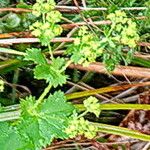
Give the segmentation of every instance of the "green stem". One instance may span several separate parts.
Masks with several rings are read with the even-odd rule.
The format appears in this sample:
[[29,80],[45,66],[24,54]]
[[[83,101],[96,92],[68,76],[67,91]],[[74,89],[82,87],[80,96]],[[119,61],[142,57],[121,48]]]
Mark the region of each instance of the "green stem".
[[139,109],[137,110],[141,109],[146,110],[150,110],[150,105],[146,104],[101,104],[100,106],[100,110],[124,110],[137,109],[135,110]]
[[50,90],[52,86],[50,83],[49,84],[45,89],[44,91],[39,98],[35,104],[35,108],[36,107],[40,104],[41,104],[41,103],[46,95],[47,95]]
[[150,135],[143,134],[137,131],[129,129],[123,127],[119,127],[111,125],[104,124],[100,123],[92,123],[92,122],[90,123],[96,127],[98,127],[99,132],[101,132],[105,133],[118,135],[122,136],[126,136],[132,138],[141,140],[146,141],[150,141]]
[[54,55],[53,57],[53,53],[51,49],[50,43],[48,43],[48,47],[51,58],[53,61]]
[[2,107],[2,111],[1,109],[0,113],[5,112],[16,111],[20,109],[20,105],[18,104],[14,104],[16,105],[5,106],[7,107]]
[[116,23],[113,23],[114,27],[113,25],[113,28],[111,24],[111,29],[110,29],[108,34],[106,36],[108,39],[114,29],[116,25]]
[[67,61],[65,65],[60,71],[60,72],[64,72],[66,69],[72,62],[70,59],[69,61]]
[[43,24],[44,23],[46,22],[45,13],[42,13]]
[[81,114],[77,117],[80,118],[84,116],[89,112],[87,110],[85,111]]

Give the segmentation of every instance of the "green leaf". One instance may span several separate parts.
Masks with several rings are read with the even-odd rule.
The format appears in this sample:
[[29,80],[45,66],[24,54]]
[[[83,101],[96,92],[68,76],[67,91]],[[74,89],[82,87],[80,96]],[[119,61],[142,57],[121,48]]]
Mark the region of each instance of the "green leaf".
[[27,150],[31,149],[29,150],[35,150],[31,148],[31,144],[29,140],[28,143],[24,138],[23,139],[21,135],[20,135],[15,127],[11,126],[6,122],[1,122],[0,125],[0,149],[3,150],[7,150],[11,148],[11,150]]
[[63,93],[59,91],[51,95],[40,105],[36,108],[32,110],[34,107],[29,105],[31,102],[32,100],[32,106],[33,104],[33,100],[35,103],[36,102],[34,98],[32,99],[31,101],[31,97],[29,98],[30,100],[24,101],[22,101],[21,107],[26,108],[27,113],[22,112],[23,116],[22,121],[19,126],[19,130],[21,134],[22,133],[21,135],[24,135],[24,137],[29,137],[30,141],[32,141],[33,144],[34,142],[35,147],[40,149],[41,147],[45,146],[50,143],[53,139],[54,137],[63,139],[66,138],[67,138],[67,136],[64,131],[68,123],[68,116],[72,113],[74,109],[73,105],[70,104],[66,102],[66,99]]
[[51,64],[52,67],[58,70],[62,68],[62,67],[65,63],[65,59],[63,58],[58,57],[54,59],[53,60]]
[[57,112],[57,115],[62,116],[64,115],[63,113],[62,115],[62,112],[65,112],[65,114],[66,115],[71,113],[70,112],[73,107],[73,106],[69,104],[71,103],[66,103],[66,98],[63,92],[59,91],[57,92],[56,92],[52,95],[49,96],[40,107],[40,109],[42,109],[44,113],[49,114],[56,114]]
[[34,70],[34,74],[35,78],[40,80],[41,79],[47,80],[46,81],[51,83],[51,85],[54,85],[52,86],[57,87],[58,85],[62,86],[65,82],[66,84],[67,77],[64,73],[60,71],[63,66],[65,61],[61,58],[55,58],[57,59],[53,59],[52,63],[50,64],[37,65]]
[[40,80],[41,79],[47,80],[46,81],[51,83],[54,87],[57,87],[58,85],[62,86],[65,82],[66,84],[67,76],[63,73],[65,72],[61,72],[62,67],[65,65],[65,59],[63,58],[58,57],[52,60],[51,64],[48,64],[44,55],[42,54],[40,49],[32,48],[33,49],[28,49],[26,53],[27,55],[25,56],[25,60],[33,61],[37,64],[39,64],[35,67],[34,72],[34,74],[35,78]]
[[13,124],[13,126],[8,124],[9,123],[0,123],[0,149],[3,150],[8,150],[11,146],[11,150],[40,150],[44,147],[51,143],[54,138],[58,138],[63,139],[68,137],[65,132],[65,129],[68,125],[68,119],[74,110],[74,108],[72,104],[66,102],[66,98],[62,92],[58,91],[51,95],[42,103],[36,107],[35,106],[36,101],[34,97],[31,96],[26,98],[26,99],[21,101],[21,108],[22,112],[19,121]]
[[27,49],[26,53],[25,60],[32,61],[34,61],[34,63],[39,64],[46,64],[47,62],[45,56],[41,53],[41,49],[33,48],[29,49]]
[[52,74],[50,69],[50,65],[46,64],[44,65],[37,65],[34,70],[34,74],[35,78],[41,80],[39,79],[44,79],[48,82],[49,82],[50,74]]
[[[22,138],[26,139],[26,140],[31,142],[32,144],[32,149],[36,149],[40,150],[41,147],[45,146],[44,139],[40,133],[40,130],[41,132],[42,128],[40,128],[40,118],[31,116],[29,114],[24,118],[23,118],[21,122],[18,126],[18,131],[22,136]],[[49,141],[53,140],[51,139],[53,138],[49,138]],[[47,142],[46,144],[48,144]]]
[[18,27],[20,25],[21,21],[20,17],[16,14],[15,13],[12,13],[8,14],[5,20],[4,20],[6,24],[5,25],[8,29],[12,29]]
[[31,5],[29,5],[24,2],[21,2],[17,4],[16,7],[19,8],[31,9],[32,8]]

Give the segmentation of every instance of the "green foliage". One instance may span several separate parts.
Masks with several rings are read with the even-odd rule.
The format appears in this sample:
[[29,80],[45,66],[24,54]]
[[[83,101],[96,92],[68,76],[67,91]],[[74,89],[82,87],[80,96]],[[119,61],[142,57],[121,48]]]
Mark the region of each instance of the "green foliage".
[[29,150],[31,148],[31,149],[32,150],[34,149],[30,147],[32,146],[30,146],[32,143],[29,143],[29,146],[28,144],[26,140],[23,140],[22,136],[19,133],[16,128],[10,125],[9,123],[5,122],[1,122],[0,125],[0,149],[5,150],[11,149],[10,148],[10,146],[12,150],[22,150],[20,149]]
[[43,0],[37,0],[35,4],[34,4],[32,8],[33,10],[33,14],[39,17],[40,15],[49,13],[50,11],[55,9],[55,6],[56,4],[54,0],[45,0],[47,1]]
[[18,27],[19,27],[20,23],[21,23],[21,19],[20,18],[17,14],[13,13],[10,13],[6,15],[0,20],[0,33],[6,32]]
[[[64,74],[67,67],[70,63],[80,64],[86,66],[95,61],[101,59],[106,66],[107,70],[110,71],[114,70],[116,66],[123,61],[126,65],[130,62],[136,47],[136,43],[139,39],[139,35],[137,33],[136,23],[127,17],[127,15],[122,11],[118,10],[108,15],[106,19],[108,19],[112,22],[111,26],[104,26],[96,30],[94,29],[90,31],[86,26],[80,27],[77,36],[72,44],[65,45],[67,46],[66,54],[70,57],[67,59],[60,57],[54,58],[50,41],[51,40],[62,33],[62,27],[58,24],[61,22],[62,14],[55,9],[56,4],[54,0],[37,0],[32,9],[32,13],[30,13],[19,15],[14,13],[10,13],[0,20],[0,32],[10,31],[14,28],[20,28],[21,24],[25,29],[29,26],[34,36],[38,38],[43,46],[47,46],[51,56],[49,62],[41,49],[35,48],[26,49],[26,54],[24,60],[34,62],[35,66],[33,70],[34,72],[34,77],[39,80],[45,80],[48,84],[48,86],[37,100],[32,95],[21,100],[21,113],[20,117],[16,122],[6,123],[7,122],[0,123],[0,149],[5,150],[9,149],[11,147],[12,150],[39,150],[51,143],[54,138],[64,139],[68,138],[72,138],[78,135],[83,135],[90,139],[95,137],[99,129],[83,117],[88,113],[94,113],[98,117],[102,109],[127,109],[126,105],[123,104],[118,108],[118,104],[109,106],[108,104],[101,105],[95,97],[90,97],[85,100],[84,99],[82,113],[78,114],[73,105],[67,102],[63,92],[58,91],[46,98],[45,97],[50,91],[51,86],[55,88],[66,83],[68,76]],[[107,1],[88,0],[87,2],[92,6],[97,6],[102,3],[104,6],[109,2]],[[0,91],[4,91],[4,84],[0,79]],[[17,6],[24,8],[28,8],[28,6],[24,3]],[[117,8],[115,5],[116,1],[112,1],[112,6],[113,10]],[[135,105],[128,105],[128,108],[135,108]],[[124,55],[125,51],[124,52],[125,47],[127,50],[127,56]],[[112,130],[105,129],[105,132],[112,132]],[[38,20],[31,25],[31,24],[36,18]],[[135,0],[130,1],[131,6]],[[10,66],[9,63],[4,66]],[[14,65],[19,61],[15,61]],[[145,108],[149,109],[149,105]],[[129,4],[128,0],[125,2]]]
[[135,48],[136,47],[136,43],[139,39],[139,35],[137,34],[137,30],[136,23],[134,22],[126,16],[125,12],[123,12],[119,10],[118,10],[116,11],[114,12],[116,13],[110,13],[107,17],[108,19],[112,21],[112,25],[110,27],[107,32],[108,32],[107,36],[111,36],[112,41],[114,41],[122,44],[127,46],[131,48]]
[[89,121],[84,119],[83,117],[78,118],[77,114],[75,114],[72,116],[72,120],[69,123],[68,129],[67,127],[65,131],[67,134],[67,136],[68,134],[70,138],[73,138],[79,135],[83,135],[87,138],[91,139],[95,137],[97,133],[98,129],[97,131],[98,128],[97,128],[92,125],[91,125]]
[[41,44],[46,46],[49,45],[50,40],[51,40],[56,36],[60,35],[62,32],[62,27],[59,25],[55,23],[57,23],[61,21],[61,16],[62,16],[60,12],[55,10],[54,11],[55,5],[56,5],[54,0],[47,0],[46,2],[42,0],[43,1],[36,1],[38,2],[33,5],[33,14],[38,17],[42,16],[42,21],[38,21],[34,23],[33,24],[30,28],[31,31],[32,29],[32,34],[40,39],[41,43]]
[[[51,86],[52,84],[55,88],[59,85],[61,86],[66,83],[67,76],[65,75],[63,74],[65,73],[60,72],[60,70],[56,68],[55,68],[52,66],[46,64],[44,65],[40,65],[36,66],[35,71],[34,69],[35,73],[34,71],[35,78],[39,79],[43,79],[46,80],[46,81],[51,83]],[[58,58],[57,60],[59,60]]]
[[21,0],[16,6],[17,8],[21,8],[30,9],[32,8],[32,6],[25,3],[26,2],[21,2]]
[[148,18],[141,21],[138,21],[138,29],[140,33],[140,37],[142,41],[143,40],[149,42],[150,42],[150,33],[149,35],[150,27],[150,1],[147,1],[146,0],[145,5],[147,8],[145,11],[141,13],[143,15],[147,17]]
[[18,14],[12,13],[10,14],[5,18],[6,26],[8,28],[15,28],[19,26],[21,19],[16,15]]
[[53,59],[51,63],[52,64],[48,64],[44,55],[42,54],[40,49],[32,48],[33,49],[28,49],[26,53],[25,60],[29,60],[34,61],[37,65],[34,70],[34,75],[36,79],[42,79],[46,80],[46,81],[51,83],[52,86],[57,87],[59,85],[63,86],[62,85],[67,82],[66,81],[67,77],[62,70],[65,64],[65,59],[63,58],[58,57]]
[[[100,34],[100,39],[97,34],[90,31],[85,26],[81,27],[76,38],[75,39],[74,43],[69,45],[67,49],[67,54],[70,55],[70,59],[76,64],[83,64],[81,65],[86,66],[91,63],[96,61],[96,58],[100,57],[105,65],[107,70],[109,71],[113,71],[117,65],[121,63],[123,61],[126,65],[131,62],[133,54],[136,49],[136,43],[139,39],[139,34],[138,36],[137,30],[136,23],[129,18],[127,16],[125,12],[118,10],[114,12],[116,13],[111,13],[106,17],[112,22],[111,26],[103,26],[102,29],[103,29]],[[127,53],[127,57],[124,57],[124,49],[128,49]]]
[[32,61],[36,64],[46,64],[47,62],[45,56],[41,53],[41,49],[33,48],[29,49],[27,49],[26,53],[25,60],[30,61]]
[[86,26],[82,26],[84,27],[81,27],[78,33],[78,37],[76,38],[75,39],[74,43],[69,45],[68,49],[67,50],[67,54],[70,55],[71,55],[71,60],[76,64],[83,64],[81,65],[86,66],[88,65],[92,62],[95,62],[97,57],[102,55],[102,49],[100,47],[99,39],[93,33],[89,32],[88,33],[88,28]]
[[26,98],[26,99],[21,101],[21,111],[22,109],[20,120],[13,124],[4,123],[0,123],[0,147],[2,150],[6,150],[10,148],[10,146],[12,150],[22,150],[20,149],[28,150],[39,150],[47,145],[51,143],[51,142],[54,138],[58,138],[63,139],[68,137],[67,135],[64,131],[66,127],[68,124],[68,116],[73,112],[74,108],[71,104],[67,103],[64,95],[62,92],[58,91],[51,95],[46,99],[40,105],[36,106],[36,102],[34,97],[31,96]]
[[83,135],[87,138],[91,139],[95,137],[98,131],[98,128],[93,126],[89,121],[84,119],[83,116],[85,116],[88,112],[93,113],[98,117],[100,113],[100,104],[98,103],[98,99],[95,99],[97,98],[91,96],[91,97],[88,98],[84,100],[83,105],[84,103],[85,110],[82,114],[78,115],[75,111],[73,114],[70,118],[69,126],[65,129],[65,131],[70,138],[76,137],[78,135]]
[[[125,12],[118,10],[114,12],[116,13],[112,13],[107,16],[108,19],[112,21],[112,22],[111,26],[105,26],[104,29],[104,34],[105,38],[102,39],[101,42],[104,45],[103,61],[106,66],[107,70],[110,71],[114,70],[116,66],[117,65],[122,61],[124,61],[125,65],[126,65],[131,62],[133,54],[136,48],[136,43],[139,39],[139,34],[138,36],[137,30],[136,23],[134,22],[126,16]],[[128,57],[124,57],[124,49],[126,48],[128,49],[127,56]]]

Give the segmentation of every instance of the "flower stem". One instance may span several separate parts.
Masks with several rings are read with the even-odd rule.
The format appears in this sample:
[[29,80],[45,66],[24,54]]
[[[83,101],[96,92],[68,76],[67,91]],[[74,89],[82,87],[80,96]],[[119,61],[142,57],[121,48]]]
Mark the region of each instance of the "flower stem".
[[81,114],[77,117],[80,118],[84,116],[88,113],[88,110],[85,111]]
[[70,59],[69,61],[67,61],[65,65],[60,71],[61,72],[65,71],[66,69],[72,62]]
[[52,86],[50,83],[49,84],[45,89],[44,91],[39,98],[35,104],[35,108],[36,107],[40,104],[41,104],[41,103],[46,95],[47,95],[50,90]]
[[51,48],[50,43],[48,43],[48,47],[51,58],[53,61],[54,56],[53,58],[53,54]]

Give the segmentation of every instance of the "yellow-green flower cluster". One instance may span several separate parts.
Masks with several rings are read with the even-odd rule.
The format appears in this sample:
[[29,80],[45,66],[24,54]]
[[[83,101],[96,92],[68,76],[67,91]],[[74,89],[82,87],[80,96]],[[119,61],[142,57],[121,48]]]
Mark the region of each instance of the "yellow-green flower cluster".
[[39,38],[43,46],[44,45],[46,46],[50,41],[51,40],[55,37],[61,34],[62,32],[62,28],[61,26],[56,24],[57,25],[53,25],[49,22],[48,21],[44,23],[38,21],[34,23],[33,24],[30,28],[31,31],[32,29],[32,35],[34,35],[34,36]]
[[121,31],[121,35],[122,39],[121,37],[121,42],[125,45],[127,45],[132,48],[136,47],[136,43],[139,39],[139,35],[137,33],[136,23],[134,22],[130,19],[127,21],[127,26],[123,28],[122,33]]
[[100,104],[97,98],[96,98],[92,96],[91,96],[85,100],[84,101],[83,103],[87,111],[93,113],[98,117],[100,113]]
[[120,10],[116,10],[115,13],[110,13],[107,17],[107,19],[111,20],[113,24],[114,23],[124,23],[122,24],[126,23],[126,22],[128,19],[126,13]]
[[54,0],[45,0],[47,1],[43,0],[36,0],[36,2],[33,6],[32,8],[33,10],[33,14],[38,17],[44,13],[45,14],[54,9],[56,4]]
[[69,126],[66,128],[65,133],[71,138],[73,138],[79,135],[83,135],[87,138],[91,139],[95,137],[97,133],[98,129],[92,125],[90,123],[87,119],[86,121],[82,116],[81,118],[73,117],[73,120],[70,121]]
[[112,21],[111,29],[109,30],[112,30],[111,35],[110,35],[112,40],[116,41],[117,42],[121,43],[132,48],[136,47],[136,43],[139,39],[139,34],[138,36],[137,30],[136,23],[129,18],[128,19],[126,13],[120,10],[116,10],[118,11],[115,11],[115,13],[111,13],[106,17]]
[[82,113],[79,117],[78,114],[76,112],[74,113],[70,122],[69,121],[69,126],[66,128],[65,133],[71,138],[76,137],[78,135],[83,135],[88,138],[90,139],[95,137],[98,130],[98,128],[93,126],[89,121],[84,119],[82,116],[86,114],[88,112],[94,113],[97,117],[99,116],[100,112],[100,105],[98,101],[99,100],[94,97],[91,96],[85,100],[84,101],[83,103],[85,108],[86,108],[86,111]]
[[0,80],[0,92],[3,92],[4,90],[4,81],[2,80]]
[[99,39],[96,37],[95,36],[93,33],[89,32],[88,33],[88,28],[86,26],[82,26],[79,31],[78,33],[78,37],[76,38],[75,39],[73,44],[71,44],[67,50],[67,52],[70,56],[71,53],[71,60],[76,64],[82,64],[83,66],[87,66],[91,63],[96,61],[96,58],[102,54],[102,49],[100,47]]
[[32,35],[33,35],[39,38],[42,44],[43,45],[47,46],[51,39],[52,39],[56,36],[60,35],[62,32],[62,27],[59,25],[55,23],[57,23],[61,21],[61,17],[62,17],[61,13],[58,11],[54,10],[55,6],[55,2],[52,0],[47,0],[47,2],[43,1],[37,0],[37,3],[34,4],[33,9],[33,14],[39,17],[40,16],[42,17],[42,21],[38,21],[32,24],[32,26],[30,26],[30,30],[32,30]]

